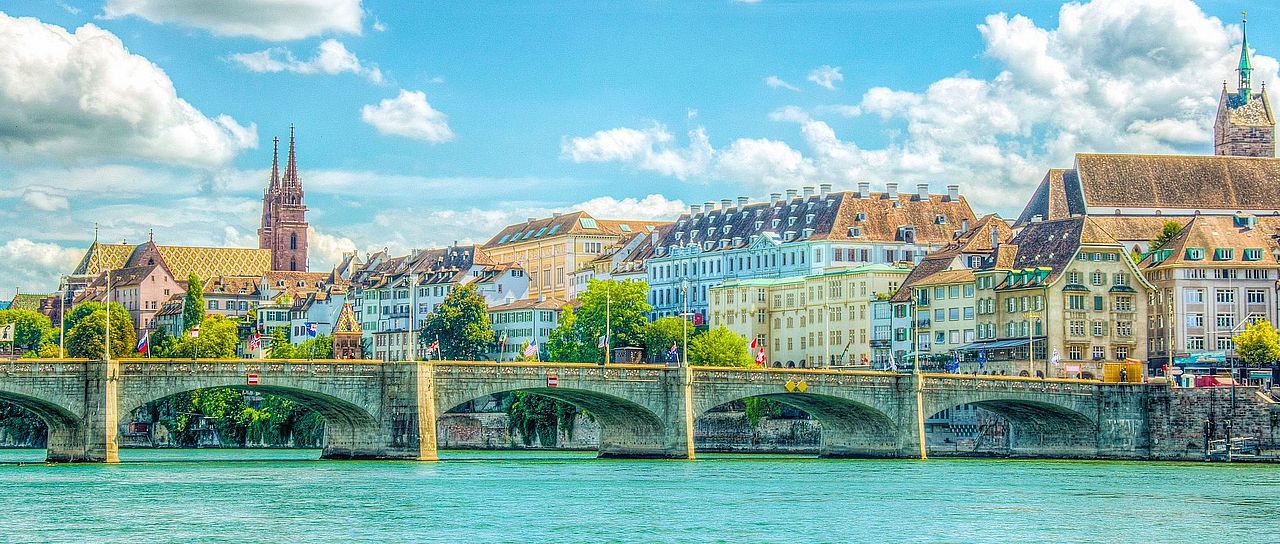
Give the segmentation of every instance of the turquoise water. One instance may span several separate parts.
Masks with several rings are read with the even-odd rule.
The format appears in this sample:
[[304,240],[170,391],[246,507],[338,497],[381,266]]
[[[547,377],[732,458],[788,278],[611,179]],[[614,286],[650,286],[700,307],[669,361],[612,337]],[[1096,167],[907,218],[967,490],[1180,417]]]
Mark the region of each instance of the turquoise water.
[[41,450],[0,450],[0,503],[0,541],[248,542],[253,541],[468,542],[1170,542],[1274,541],[1280,532],[1280,467],[1260,465],[1159,464],[1004,460],[822,460],[796,457],[706,456],[694,462],[597,460],[589,453],[490,452],[446,452],[439,463],[315,461],[315,450],[125,450],[120,465],[43,465]]

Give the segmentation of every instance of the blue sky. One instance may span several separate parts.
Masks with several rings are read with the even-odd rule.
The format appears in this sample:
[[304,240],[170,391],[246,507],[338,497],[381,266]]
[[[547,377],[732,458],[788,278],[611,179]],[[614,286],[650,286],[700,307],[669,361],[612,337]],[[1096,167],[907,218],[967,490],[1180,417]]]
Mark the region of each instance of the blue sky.
[[97,221],[105,239],[139,241],[153,228],[160,243],[252,245],[273,135],[287,138],[289,123],[298,124],[300,167],[312,211],[314,267],[327,266],[342,250],[430,247],[458,240],[481,242],[505,223],[578,206],[606,216],[666,217],[688,204],[828,182],[850,190],[857,181],[960,185],[978,213],[1015,214],[1047,167],[1066,166],[1077,151],[1209,153],[1208,132],[1222,79],[1230,77],[1239,48],[1239,9],[1249,9],[1258,80],[1275,82],[1278,9],[1270,4],[1159,0],[1059,2],[830,2],[773,0],[659,2],[397,2],[374,0],[229,0],[214,6],[171,0],[0,1],[0,45],[31,58],[0,66],[0,131],[0,285],[49,290],[87,242]]

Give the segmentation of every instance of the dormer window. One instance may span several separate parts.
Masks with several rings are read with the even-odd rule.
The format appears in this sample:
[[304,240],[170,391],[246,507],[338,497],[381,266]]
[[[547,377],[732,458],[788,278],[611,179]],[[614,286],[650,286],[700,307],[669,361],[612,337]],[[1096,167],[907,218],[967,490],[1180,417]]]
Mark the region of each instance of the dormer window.
[[706,251],[710,251],[714,246],[714,241],[708,240],[703,243],[703,250]]
[[720,242],[720,248],[723,249],[727,249],[729,246],[730,240],[726,239],[721,239]]
[[915,243],[915,234],[916,234],[914,226],[908,225],[899,227],[898,238],[905,243]]
[[788,217],[788,226],[793,226],[796,220],[796,216],[790,216],[792,217]]
[[855,221],[864,221],[868,218],[867,217],[866,213],[863,212],[859,212],[855,214]]
[[763,226],[763,221],[755,221],[754,224],[754,230],[760,230]]
[[731,225],[724,225],[722,228],[722,233],[726,234],[730,232],[731,228]]
[[852,238],[862,237],[862,227],[850,227],[848,230],[848,236]]
[[941,214],[937,214],[935,217],[935,224],[942,225],[947,223],[947,219],[945,215]]
[[727,222],[731,220],[734,214],[731,212],[724,214],[724,220]]
[[776,228],[779,226],[780,222],[780,218],[773,218],[771,222],[771,226],[772,228]]
[[797,208],[797,205],[795,204],[791,204],[789,207],[790,212],[795,212]]
[[693,242],[698,237],[699,231],[694,230],[690,232],[690,242]]
[[682,219],[677,222],[677,227],[679,228],[683,228],[685,224],[686,220]]
[[1204,250],[1201,248],[1187,248],[1185,251],[1185,259],[1191,261],[1196,261],[1203,260],[1204,256]]
[[807,203],[806,209],[808,210],[812,210],[814,207],[815,203],[811,201]]
[[1243,257],[1245,261],[1261,261],[1263,254],[1263,249],[1257,248],[1248,248],[1243,251]]
[[684,232],[678,231],[675,234],[675,239],[678,240],[682,240],[684,235]]
[[1233,259],[1234,252],[1232,248],[1216,248],[1214,254],[1214,261],[1229,261]]
[[806,238],[810,237],[813,233],[814,229],[810,228],[806,228],[802,230],[802,237]]
[[812,224],[815,217],[815,214],[807,214],[805,218],[806,218],[806,224]]

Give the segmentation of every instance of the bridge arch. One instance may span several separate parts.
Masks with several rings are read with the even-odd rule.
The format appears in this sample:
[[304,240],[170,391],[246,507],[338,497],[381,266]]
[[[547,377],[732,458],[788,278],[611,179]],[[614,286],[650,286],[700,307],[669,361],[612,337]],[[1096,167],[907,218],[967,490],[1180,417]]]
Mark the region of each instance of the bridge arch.
[[732,398],[714,406],[709,406],[695,413],[695,421],[705,416],[719,406],[753,398],[767,399],[803,411],[818,421],[821,426],[819,455],[823,457],[899,457],[898,438],[898,426],[885,412],[864,402],[844,397],[825,394],[761,392]]
[[588,364],[565,364],[457,362],[441,362],[433,365],[437,414],[443,414],[473,400],[504,393],[525,392],[540,395],[571,404],[590,413],[601,426],[599,457],[659,458],[686,457],[689,449],[680,440],[683,414],[670,410],[672,389],[661,365],[635,365],[602,367]]
[[953,410],[962,406],[974,406],[995,414],[1009,424],[1002,429],[1004,446],[989,453],[1003,453],[1008,455],[1065,458],[1095,456],[1098,450],[1099,427],[1094,396],[1087,388],[1093,385],[1064,380],[1043,380],[1014,377],[980,380],[965,377],[926,379],[925,414],[928,419],[949,409]]

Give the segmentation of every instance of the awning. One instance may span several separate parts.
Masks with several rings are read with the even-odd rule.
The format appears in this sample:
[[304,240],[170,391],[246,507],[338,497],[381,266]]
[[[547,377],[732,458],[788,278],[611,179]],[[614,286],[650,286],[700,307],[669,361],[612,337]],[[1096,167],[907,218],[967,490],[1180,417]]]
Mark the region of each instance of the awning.
[[1109,289],[1109,292],[1116,293],[1114,292],[1134,293],[1137,291],[1133,288],[1126,285],[1115,285]]
[[1023,338],[1022,339],[1004,340],[979,342],[968,344],[956,349],[956,351],[971,351],[995,349],[1025,346],[1029,344],[1029,339]]

